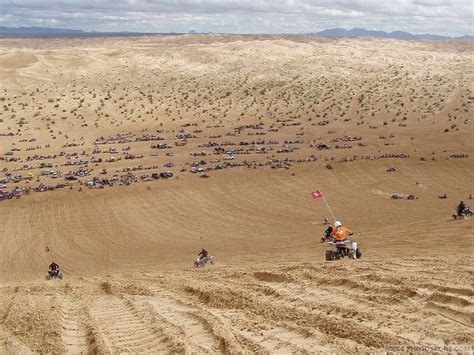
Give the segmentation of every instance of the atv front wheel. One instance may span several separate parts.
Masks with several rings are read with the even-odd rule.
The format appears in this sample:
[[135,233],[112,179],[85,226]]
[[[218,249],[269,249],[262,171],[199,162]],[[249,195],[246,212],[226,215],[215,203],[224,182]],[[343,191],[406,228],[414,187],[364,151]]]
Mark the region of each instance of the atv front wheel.
[[362,256],[361,250],[362,249],[358,248],[357,247],[356,252],[355,254],[357,259],[360,259]]
[[335,257],[332,251],[326,251],[325,258],[326,256],[326,261],[332,261],[336,258]]

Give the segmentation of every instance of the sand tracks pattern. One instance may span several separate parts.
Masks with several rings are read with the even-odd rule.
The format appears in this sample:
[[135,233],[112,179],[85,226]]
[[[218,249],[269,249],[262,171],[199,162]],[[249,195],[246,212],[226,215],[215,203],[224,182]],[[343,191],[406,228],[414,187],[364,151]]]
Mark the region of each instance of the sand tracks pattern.
[[[431,296],[429,301],[426,306],[427,310],[444,317],[452,321],[463,325],[468,328],[473,329],[474,315],[474,305],[472,301],[472,291],[465,289],[446,288],[446,292],[435,291]],[[470,293],[470,295],[466,294]]]
[[176,334],[178,338],[184,340],[185,350],[189,352],[197,352],[201,353],[206,352],[213,353],[220,350],[224,350],[226,346],[224,340],[213,333],[212,326],[200,314],[199,309],[184,304],[170,297],[164,297],[161,295],[152,299],[145,300],[141,300],[140,304],[150,309],[154,316],[155,320],[168,327],[172,333]]
[[64,345],[64,352],[71,354],[85,354],[93,352],[96,350],[96,345],[92,330],[84,324],[84,320],[83,320],[85,308],[84,304],[78,299],[69,298],[69,297],[62,300],[62,315],[61,319],[62,327],[62,342]]
[[102,347],[101,351],[122,352],[151,352],[161,350],[165,350],[169,351],[178,350],[166,333],[156,326],[144,311],[134,306],[130,301],[112,296],[107,296],[94,299],[90,307],[90,315],[97,327],[98,335],[101,339]]
[[[14,291],[10,289],[3,290],[3,308],[7,311],[4,326],[6,340],[23,344],[34,351],[46,350],[71,353],[148,353],[155,352],[220,353],[255,352],[262,353],[311,353],[323,351],[383,351],[402,346],[440,346],[472,344],[473,293],[469,286],[473,280],[464,265],[431,258],[395,258],[391,260],[352,261],[290,264],[275,266],[261,264],[256,268],[214,267],[201,270],[171,270],[167,272],[135,273],[132,281],[127,275],[113,275],[86,281],[78,279],[71,283],[73,287],[63,287],[61,282],[49,283],[50,288],[32,286]],[[47,325],[44,329],[37,327],[33,333],[28,331],[28,322],[21,319],[32,319],[37,325]],[[32,313],[31,306],[44,311]],[[457,280],[453,284],[446,280]],[[60,332],[49,331],[58,328]]]

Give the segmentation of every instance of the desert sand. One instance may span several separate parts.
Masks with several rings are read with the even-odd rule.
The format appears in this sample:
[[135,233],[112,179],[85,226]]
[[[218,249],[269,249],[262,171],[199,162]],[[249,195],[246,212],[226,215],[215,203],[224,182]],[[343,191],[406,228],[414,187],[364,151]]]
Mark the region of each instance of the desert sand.
[[[474,43],[466,41],[433,42],[363,39],[323,39],[299,36],[252,36],[188,35],[81,39],[0,39],[0,353],[58,352],[77,353],[178,353],[311,353],[323,351],[473,351],[473,219],[451,219],[460,199],[474,207],[468,196],[474,192],[473,135]],[[363,254],[360,260],[324,261],[326,245],[320,242],[325,216],[334,222],[322,199],[311,199],[309,193],[320,189],[337,217],[354,232]],[[203,246],[215,257],[215,265],[196,270],[192,264]],[[45,280],[52,259],[60,264],[64,280]]]

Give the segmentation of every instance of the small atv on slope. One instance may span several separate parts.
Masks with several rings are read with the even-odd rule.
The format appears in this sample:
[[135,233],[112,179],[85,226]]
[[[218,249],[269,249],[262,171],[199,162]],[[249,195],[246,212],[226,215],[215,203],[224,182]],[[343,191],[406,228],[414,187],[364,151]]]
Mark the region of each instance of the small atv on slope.
[[452,218],[455,219],[459,219],[472,217],[472,211],[469,207],[465,207],[459,214],[459,215],[456,213],[452,215]]
[[329,227],[324,233],[321,239],[321,243],[326,242],[330,246],[330,250],[327,250],[325,256],[327,261],[331,261],[340,259],[346,256],[353,259],[360,259],[362,256],[361,248],[359,247],[357,242],[349,240],[349,238],[342,241],[336,239],[331,235],[332,227]]

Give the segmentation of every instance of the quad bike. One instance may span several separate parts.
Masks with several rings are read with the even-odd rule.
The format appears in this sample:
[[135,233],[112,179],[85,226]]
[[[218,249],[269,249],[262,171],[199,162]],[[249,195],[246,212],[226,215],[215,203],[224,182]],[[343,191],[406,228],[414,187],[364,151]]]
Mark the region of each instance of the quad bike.
[[55,279],[59,279],[62,280],[63,278],[63,277],[62,273],[59,272],[59,270],[50,270],[49,272],[48,270],[48,275],[46,277],[47,280]]
[[470,217],[472,217],[472,213],[473,214],[470,208],[469,207],[465,207],[458,216],[457,213],[453,214],[452,217],[454,219]]
[[336,240],[332,235],[326,231],[321,239],[321,243],[325,242],[330,246],[331,250],[326,251],[326,255],[325,256],[327,261],[331,261],[340,259],[346,256],[353,259],[358,259],[362,257],[361,249],[356,242],[347,239],[343,241]]
[[208,263],[211,265],[215,264],[214,263],[213,258],[214,257],[209,255],[209,256],[202,258],[196,258],[198,259],[194,262],[194,266],[197,268],[201,268],[203,267]]

